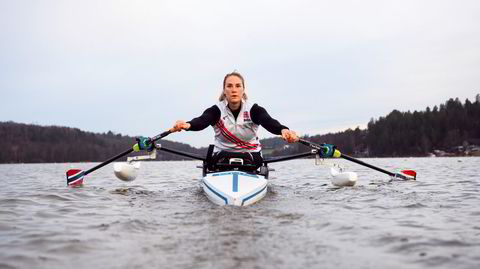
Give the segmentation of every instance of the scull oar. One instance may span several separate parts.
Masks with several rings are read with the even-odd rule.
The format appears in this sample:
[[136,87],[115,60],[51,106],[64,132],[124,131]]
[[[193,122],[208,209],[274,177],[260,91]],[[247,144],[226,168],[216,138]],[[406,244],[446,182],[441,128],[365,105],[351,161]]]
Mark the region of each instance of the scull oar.
[[[333,155],[334,158],[342,158],[356,163],[370,168],[375,170],[386,174],[394,178],[398,178],[402,179],[407,180],[411,179],[416,180],[416,171],[412,170],[403,170],[400,172],[404,174],[396,173],[394,173],[383,169],[364,162],[342,153],[339,150],[335,149],[335,151]],[[323,151],[326,147],[320,144],[318,144],[308,141],[304,139],[299,139],[299,143],[303,144],[312,148],[323,152]]]
[[[67,186],[78,186],[83,184],[83,177],[96,170],[120,158],[133,152],[134,151],[138,150],[138,144],[135,144],[133,147],[115,156],[114,156],[107,160],[88,170],[84,171],[77,169],[71,169],[66,172]],[[157,140],[164,138],[172,132],[169,130],[151,138],[153,144]]]

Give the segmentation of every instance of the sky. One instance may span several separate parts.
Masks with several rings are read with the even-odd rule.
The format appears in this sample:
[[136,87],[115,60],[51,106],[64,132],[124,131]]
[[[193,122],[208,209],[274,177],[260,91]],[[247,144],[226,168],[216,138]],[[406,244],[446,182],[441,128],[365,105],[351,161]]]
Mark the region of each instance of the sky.
[[[304,0],[284,1],[174,0],[170,1],[80,0],[0,1],[0,121],[7,121],[73,127],[92,132],[112,132],[135,136],[154,136],[170,128],[176,120],[190,120],[217,102],[225,74],[237,70],[245,76],[247,93],[250,100],[266,108],[270,115],[301,135],[313,135],[359,127],[364,129],[370,120],[385,116],[393,110],[408,111],[421,110],[443,103],[450,98],[474,100],[480,88],[480,1],[461,0],[343,1]],[[198,132],[186,132],[171,134],[168,139],[200,147],[213,143],[213,128]],[[275,136],[261,128],[260,138]]]

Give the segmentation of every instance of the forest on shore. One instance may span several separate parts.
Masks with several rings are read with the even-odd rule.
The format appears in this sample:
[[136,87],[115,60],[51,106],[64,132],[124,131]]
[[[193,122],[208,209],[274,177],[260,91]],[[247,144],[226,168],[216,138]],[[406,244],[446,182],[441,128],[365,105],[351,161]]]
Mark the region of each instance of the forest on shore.
[[[417,156],[454,156],[465,155],[480,156],[480,95],[476,94],[474,103],[467,99],[463,104],[458,98],[448,100],[444,103],[432,108],[428,107],[423,111],[405,112],[394,110],[384,117],[370,120],[366,129],[349,129],[341,132],[310,136],[304,137],[314,142],[335,144],[341,152],[357,157],[394,157]],[[76,128],[17,123],[9,121],[0,123],[0,163],[35,163],[68,162],[98,162],[103,161],[124,151],[135,143],[134,137],[117,134],[110,131],[106,133],[98,133],[86,132]],[[287,145],[282,139],[275,137],[261,140],[264,150],[264,154],[268,156],[277,156],[304,152],[309,149],[299,143]],[[202,155],[206,154],[206,148],[194,148],[187,144],[165,140],[161,140],[161,144],[166,147],[178,150]],[[157,152],[157,160],[180,160],[185,158],[165,152]]]
[[[370,120],[366,129],[349,129],[341,132],[310,136],[306,138],[317,143],[328,143],[336,145],[341,152],[358,157],[405,157],[410,156],[414,157],[431,156],[480,156],[480,94],[476,94],[475,103],[467,99],[463,103],[457,98],[448,100],[444,103],[432,108],[428,107],[423,111],[405,112],[394,110],[384,117]],[[272,138],[261,141],[266,148],[277,149],[272,151],[272,155],[302,153],[308,148],[300,144],[287,145],[277,138]]]
[[[98,133],[86,132],[76,128],[53,126],[43,126],[10,122],[0,122],[0,149],[0,163],[47,163],[78,162],[100,162],[125,151],[130,148],[136,143],[135,137],[125,136],[111,132],[103,133]],[[192,147],[187,144],[175,142],[167,140],[162,140],[159,142],[163,146],[197,154],[204,155],[205,149],[199,149]],[[166,152],[157,152],[157,160],[181,160],[185,158]],[[144,155],[144,152],[138,152],[128,156],[140,155]],[[118,160],[126,160],[126,156],[124,158]]]

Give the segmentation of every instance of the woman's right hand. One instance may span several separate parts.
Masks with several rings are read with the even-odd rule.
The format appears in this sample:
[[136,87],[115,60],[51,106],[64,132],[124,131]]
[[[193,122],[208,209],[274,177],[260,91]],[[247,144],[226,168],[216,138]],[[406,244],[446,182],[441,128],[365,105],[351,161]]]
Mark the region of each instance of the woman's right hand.
[[183,130],[188,130],[190,127],[191,126],[190,123],[188,123],[182,120],[178,120],[173,126],[170,130],[170,132],[179,132]]
[[282,129],[281,132],[281,136],[282,134],[283,139],[289,143],[293,143],[298,141],[299,139],[295,131],[292,131],[288,129]]

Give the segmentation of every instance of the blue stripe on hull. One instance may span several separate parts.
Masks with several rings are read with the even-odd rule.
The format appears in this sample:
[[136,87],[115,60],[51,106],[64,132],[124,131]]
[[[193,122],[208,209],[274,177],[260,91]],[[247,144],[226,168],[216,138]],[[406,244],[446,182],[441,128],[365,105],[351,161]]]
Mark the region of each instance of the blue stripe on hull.
[[220,176],[234,174],[239,174],[243,176],[253,177],[254,178],[258,178],[258,175],[246,173],[244,172],[239,172],[233,171],[235,172],[220,172],[212,173],[211,176]]
[[[228,172],[223,172],[211,174],[211,176],[215,176],[232,175],[232,191],[234,192],[238,192],[239,182],[239,175],[244,176],[252,177],[255,178],[259,178],[257,175],[234,171]],[[204,181],[202,181],[205,186],[213,193],[218,197],[222,199],[225,203],[225,205],[228,205],[228,198],[216,191],[211,187]],[[264,191],[267,187],[267,185],[265,185],[262,189],[247,197],[242,200],[242,206],[249,200],[255,197]]]
[[232,191],[234,192],[238,192],[238,173],[233,173],[233,176],[232,189],[233,187]]
[[220,194],[212,188],[205,183],[205,181],[203,181],[203,184],[213,193],[223,200],[224,200],[226,206],[228,203],[228,199]]
[[243,199],[242,203],[242,207],[244,205],[246,201],[254,197],[264,191],[267,187],[267,185],[265,185],[264,188],[263,188],[259,191]]

